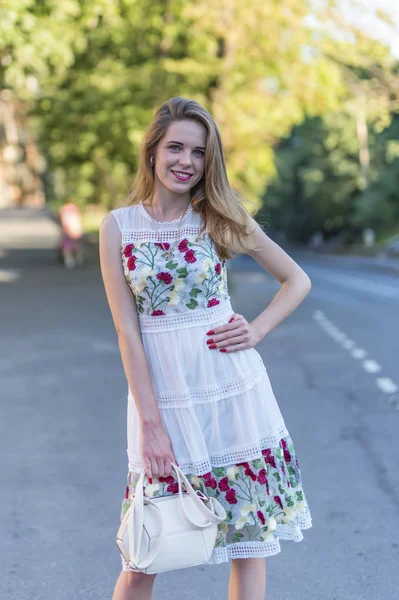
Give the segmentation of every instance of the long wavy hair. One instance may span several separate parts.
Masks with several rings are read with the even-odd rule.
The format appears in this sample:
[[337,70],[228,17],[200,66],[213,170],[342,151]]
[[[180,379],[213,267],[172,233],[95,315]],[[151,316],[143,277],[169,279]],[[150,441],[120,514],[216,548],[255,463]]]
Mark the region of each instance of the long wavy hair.
[[127,205],[133,205],[141,202],[151,205],[154,191],[154,170],[151,164],[151,155],[155,156],[157,146],[166,133],[170,124],[176,121],[190,119],[197,121],[206,128],[207,136],[204,177],[191,188],[190,193],[193,209],[201,214],[204,223],[201,234],[206,228],[213,240],[220,259],[229,259],[257,248],[251,238],[255,221],[243,205],[242,197],[232,189],[228,180],[220,132],[212,116],[198,102],[180,97],[174,97],[163,103],[157,110],[153,119],[146,131],[140,149],[137,173],[128,195]]

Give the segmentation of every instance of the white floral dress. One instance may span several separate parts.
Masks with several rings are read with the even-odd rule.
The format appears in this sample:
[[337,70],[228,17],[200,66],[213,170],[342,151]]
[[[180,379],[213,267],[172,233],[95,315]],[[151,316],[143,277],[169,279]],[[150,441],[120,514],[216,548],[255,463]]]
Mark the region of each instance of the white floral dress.
[[[234,312],[228,291],[226,265],[217,255],[213,241],[206,231],[202,233],[203,219],[194,209],[188,213],[183,222],[157,223],[158,234],[150,216],[141,203],[112,211],[122,235],[121,257],[126,280],[133,293],[138,313],[143,343],[163,424],[170,437],[178,464],[187,475],[193,487],[216,497],[226,508],[227,520],[220,525],[211,563],[225,562],[232,558],[263,557],[280,552],[279,539],[303,540],[302,530],[312,526],[311,516],[303,489],[299,465],[293,444],[274,395],[262,358],[254,348],[230,353],[209,350],[206,343],[209,331],[228,322]],[[121,516],[132,501],[136,484],[143,465],[140,449],[140,420],[130,388],[128,394],[127,434],[128,478]],[[146,496],[158,496],[176,493],[177,484],[173,477],[156,478],[145,489]],[[179,239],[174,240],[181,224]],[[129,569],[122,559],[124,570]]]

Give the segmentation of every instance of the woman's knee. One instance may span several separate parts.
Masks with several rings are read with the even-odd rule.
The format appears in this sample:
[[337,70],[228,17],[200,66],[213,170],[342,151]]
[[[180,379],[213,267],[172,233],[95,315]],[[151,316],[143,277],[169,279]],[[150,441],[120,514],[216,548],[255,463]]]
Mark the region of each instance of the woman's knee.
[[156,575],[154,574],[147,574],[139,572],[127,571],[123,571],[123,577],[125,584],[127,588],[135,589],[151,587],[153,585]]

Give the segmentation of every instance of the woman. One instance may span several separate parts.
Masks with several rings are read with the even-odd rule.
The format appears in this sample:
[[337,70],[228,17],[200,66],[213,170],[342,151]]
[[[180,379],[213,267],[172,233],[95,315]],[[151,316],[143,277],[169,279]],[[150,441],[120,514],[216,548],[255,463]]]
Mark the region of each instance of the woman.
[[[303,540],[301,529],[311,527],[311,517],[303,490],[298,460],[273,392],[262,359],[254,347],[301,303],[312,287],[307,274],[277,245],[271,241],[242,205],[241,199],[229,186],[219,130],[210,114],[196,102],[177,97],[162,104],[144,136],[136,179],[127,206],[111,211],[100,227],[100,261],[105,288],[117,335],[128,386],[128,482],[122,515],[131,501],[140,472],[144,468],[149,481],[144,493],[149,497],[176,493],[177,485],[171,474],[171,462],[177,462],[194,487],[218,498],[227,511],[227,519],[219,527],[211,563],[232,561],[228,600],[264,600],[266,583],[265,557],[280,552],[279,539]],[[226,261],[236,255],[247,253],[282,284],[270,305],[251,323],[231,308],[226,277]],[[155,576],[130,571],[122,559],[122,570],[114,591],[114,600],[150,600]]]

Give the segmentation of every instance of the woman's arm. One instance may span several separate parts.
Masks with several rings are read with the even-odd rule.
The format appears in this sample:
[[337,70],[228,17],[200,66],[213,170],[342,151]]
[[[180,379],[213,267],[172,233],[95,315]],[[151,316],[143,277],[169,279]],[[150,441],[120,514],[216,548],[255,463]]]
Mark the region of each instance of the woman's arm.
[[297,263],[277,244],[268,237],[256,222],[254,237],[257,244],[257,249],[249,253],[265,270],[281,283],[281,287],[265,310],[251,323],[260,341],[264,337],[292,313],[310,292],[311,288],[311,281],[309,277]]
[[148,363],[142,342],[135,300],[131,290],[126,281],[123,271],[121,256],[121,235],[116,220],[110,212],[103,220],[100,227],[100,265],[107,298],[118,337],[118,342],[124,371],[140,417],[142,440],[142,453],[148,477],[169,475],[171,471],[170,461],[175,461],[170,440],[164,429],[155,396]]
[[226,352],[232,352],[254,347],[258,343],[271,331],[293,312],[311,290],[311,282],[309,277],[295,261],[279,246],[268,237],[253,219],[254,231],[252,235],[256,245],[256,250],[248,252],[261,266],[281,283],[281,288],[264,311],[249,324],[241,314],[234,314],[228,324],[217,327],[209,333],[208,345],[212,343],[211,349]]

